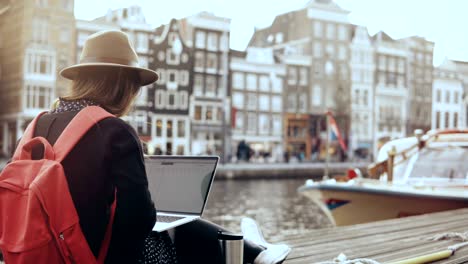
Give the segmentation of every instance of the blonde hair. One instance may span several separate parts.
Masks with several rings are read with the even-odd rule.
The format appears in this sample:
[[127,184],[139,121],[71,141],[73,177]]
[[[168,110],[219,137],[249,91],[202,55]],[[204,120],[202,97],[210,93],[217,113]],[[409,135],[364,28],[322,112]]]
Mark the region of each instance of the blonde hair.
[[129,112],[132,104],[140,89],[140,80],[137,72],[135,71],[122,68],[108,67],[90,67],[85,69],[81,69],[73,81],[69,95],[62,98],[66,100],[88,99],[97,103],[109,112],[117,116],[122,116]]

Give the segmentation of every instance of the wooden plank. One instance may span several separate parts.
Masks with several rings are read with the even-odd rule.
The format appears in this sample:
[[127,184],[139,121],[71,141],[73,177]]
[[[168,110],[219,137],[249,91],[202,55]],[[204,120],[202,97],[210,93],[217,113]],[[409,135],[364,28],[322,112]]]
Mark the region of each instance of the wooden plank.
[[[304,263],[313,263],[323,261],[331,261],[342,252],[350,259],[361,258],[371,258],[382,263],[386,263],[445,250],[449,246],[461,242],[452,240],[436,241],[428,240],[434,235],[447,232],[468,232],[468,209],[457,210],[411,217],[381,221],[372,223],[341,227],[321,229],[285,237],[278,237],[277,242],[282,242],[291,245],[293,249],[285,264]],[[456,254],[448,259],[436,262],[447,264],[468,263],[468,247],[458,249]]]

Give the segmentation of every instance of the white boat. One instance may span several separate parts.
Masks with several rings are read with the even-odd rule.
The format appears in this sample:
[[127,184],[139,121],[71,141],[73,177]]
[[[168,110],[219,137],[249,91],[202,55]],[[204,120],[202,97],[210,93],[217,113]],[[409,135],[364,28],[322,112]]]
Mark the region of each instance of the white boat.
[[299,188],[299,192],[308,197],[317,204],[335,225],[339,226],[363,223],[381,220],[468,207],[468,130],[448,130],[444,131],[433,131],[426,134],[418,133],[413,137],[399,139],[388,142],[381,148],[376,163],[369,166],[369,178],[350,177],[342,182],[335,179],[326,179],[316,182],[309,180]]

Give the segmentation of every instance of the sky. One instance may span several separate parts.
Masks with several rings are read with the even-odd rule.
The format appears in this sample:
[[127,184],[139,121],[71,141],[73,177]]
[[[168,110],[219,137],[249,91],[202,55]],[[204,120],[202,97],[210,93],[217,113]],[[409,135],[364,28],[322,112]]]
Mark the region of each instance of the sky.
[[[334,0],[343,8],[351,12],[348,17],[351,23],[366,26],[371,36],[382,29],[393,38],[400,38],[414,35],[423,37],[435,43],[434,56],[434,65],[440,65],[445,58],[456,60],[468,61],[468,0]],[[142,6],[147,22],[155,27],[167,23],[173,18],[183,18],[203,11],[207,11],[219,16],[231,19],[231,48],[244,51],[255,29],[268,27],[277,15],[300,9],[306,5],[309,0],[169,0],[165,1],[157,0],[75,0],[75,18],[88,20],[105,15],[108,9],[116,9],[129,6],[134,4]]]

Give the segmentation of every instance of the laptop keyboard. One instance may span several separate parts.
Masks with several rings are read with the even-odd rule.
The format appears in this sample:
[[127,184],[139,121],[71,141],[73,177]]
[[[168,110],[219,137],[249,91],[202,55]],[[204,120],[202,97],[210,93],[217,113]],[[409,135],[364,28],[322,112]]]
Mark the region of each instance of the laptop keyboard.
[[157,221],[160,222],[168,223],[176,221],[185,217],[168,216],[166,215],[158,215],[157,217]]

